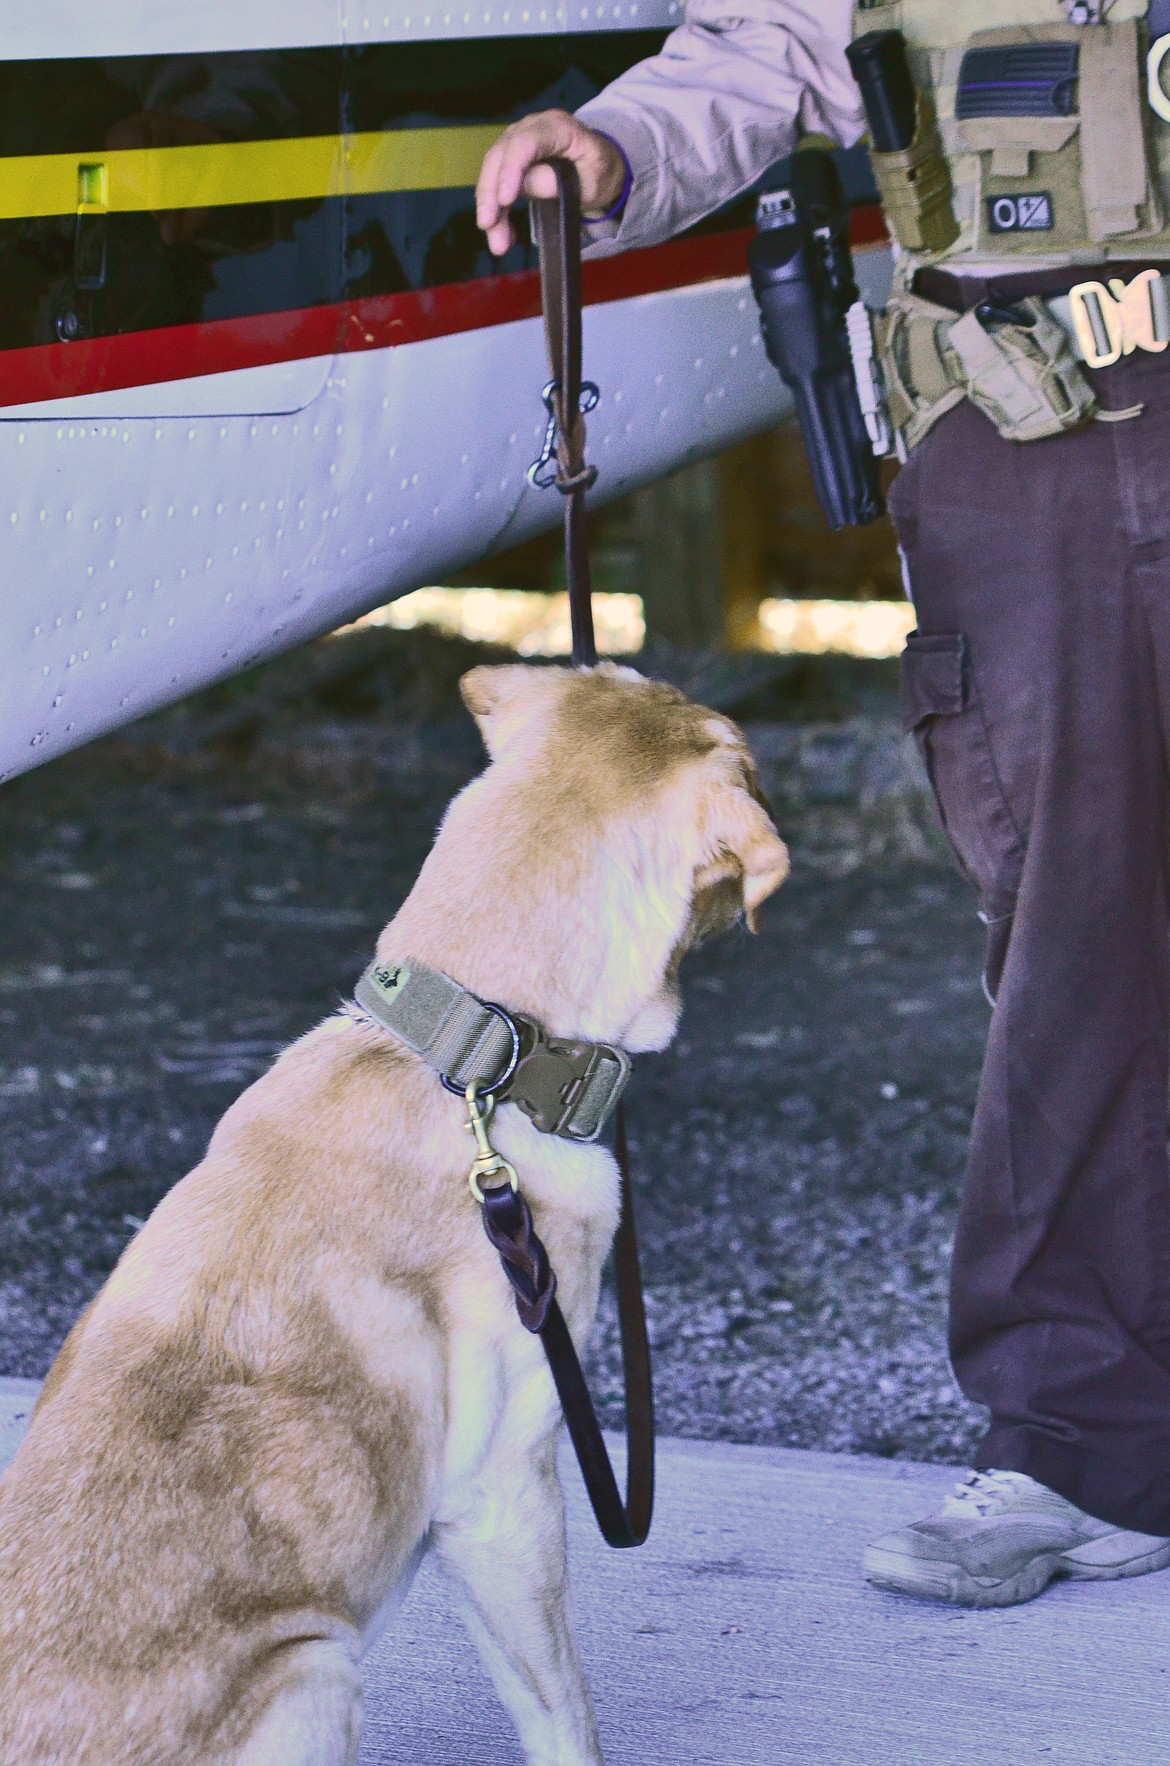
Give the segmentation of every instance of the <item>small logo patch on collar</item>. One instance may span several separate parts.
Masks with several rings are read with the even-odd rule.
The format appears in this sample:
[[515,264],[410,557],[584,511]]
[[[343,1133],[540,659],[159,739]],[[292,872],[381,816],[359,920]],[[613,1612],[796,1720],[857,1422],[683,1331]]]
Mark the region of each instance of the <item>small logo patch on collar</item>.
[[376,965],[371,971],[372,979],[383,994],[389,998],[395,998],[410,979],[410,969],[401,965]]

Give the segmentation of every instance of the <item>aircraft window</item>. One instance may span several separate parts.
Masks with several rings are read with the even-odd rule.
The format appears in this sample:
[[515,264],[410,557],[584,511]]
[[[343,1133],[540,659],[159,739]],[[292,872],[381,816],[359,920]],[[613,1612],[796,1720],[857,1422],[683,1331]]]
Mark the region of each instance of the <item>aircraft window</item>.
[[[378,44],[351,51],[346,74],[347,127],[357,133],[505,123],[531,111],[552,107],[576,109],[626,67],[657,50],[662,32],[617,32],[607,35],[444,43],[441,58],[432,44]],[[350,196],[348,207],[346,293],[353,298],[445,285],[535,266],[531,249],[517,245],[504,261],[493,260],[475,224],[471,190],[467,185],[428,191],[391,191]]]
[[[343,218],[328,201],[221,201],[235,193],[228,154],[239,144],[337,135],[340,118],[337,51],[310,50],[273,53],[23,62],[0,65],[0,140],[6,216],[0,225],[0,349],[66,342],[259,313],[287,305],[314,306],[339,299]],[[188,186],[207,186],[208,201],[191,200],[192,189],[175,189],[171,207],[164,178],[156,202],[126,197],[121,187],[152,178],[151,165],[184,157]],[[81,167],[105,173],[88,184]],[[83,200],[105,189],[106,203]]]
[[[283,51],[0,63],[0,351],[15,351],[3,381],[13,406],[162,378],[216,373],[219,368],[313,359],[520,316],[490,302],[499,277],[535,266],[531,247],[520,245],[501,263],[491,258],[474,223],[473,186],[480,159],[495,131],[517,116],[554,104],[574,109],[629,65],[657,49],[665,32],[616,30],[588,34],[396,43]],[[750,223],[750,199],[704,222],[699,232],[728,231]],[[134,338],[155,333],[141,373]]]

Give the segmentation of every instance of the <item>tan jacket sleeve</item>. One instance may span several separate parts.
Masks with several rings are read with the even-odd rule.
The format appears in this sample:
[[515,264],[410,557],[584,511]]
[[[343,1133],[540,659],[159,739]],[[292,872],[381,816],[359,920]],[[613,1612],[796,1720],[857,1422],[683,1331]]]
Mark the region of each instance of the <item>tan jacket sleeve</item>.
[[672,33],[658,54],[631,68],[579,111],[582,120],[619,141],[634,172],[631,194],[621,220],[587,229],[587,256],[598,256],[667,239],[750,188],[768,166],[791,151],[799,132],[821,131],[844,145],[854,144],[865,128],[860,98],[843,53],[851,37],[852,0],[687,0],[684,24]]

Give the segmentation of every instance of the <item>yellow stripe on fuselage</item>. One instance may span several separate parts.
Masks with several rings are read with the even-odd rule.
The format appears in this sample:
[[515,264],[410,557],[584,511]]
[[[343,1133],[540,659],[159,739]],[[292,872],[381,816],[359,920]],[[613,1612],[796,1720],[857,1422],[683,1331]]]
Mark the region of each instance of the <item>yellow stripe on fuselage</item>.
[[[477,125],[232,143],[112,150],[105,152],[0,157],[0,219],[69,214],[82,207],[117,212],[175,210],[470,186],[474,185],[484,153],[501,131],[497,125]],[[87,169],[105,167],[104,178]],[[101,200],[87,203],[100,187]]]

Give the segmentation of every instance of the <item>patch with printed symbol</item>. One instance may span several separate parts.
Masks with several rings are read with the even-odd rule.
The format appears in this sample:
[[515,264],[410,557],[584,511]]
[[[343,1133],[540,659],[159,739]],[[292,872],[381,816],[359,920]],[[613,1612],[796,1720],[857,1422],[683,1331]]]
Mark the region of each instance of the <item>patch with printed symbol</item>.
[[1016,195],[1003,195],[987,198],[988,225],[992,235],[1021,231],[1050,231],[1054,226],[1052,196],[1047,192],[1033,192]]
[[381,992],[393,997],[404,987],[410,976],[409,969],[396,965],[379,965],[372,970],[372,977]]

